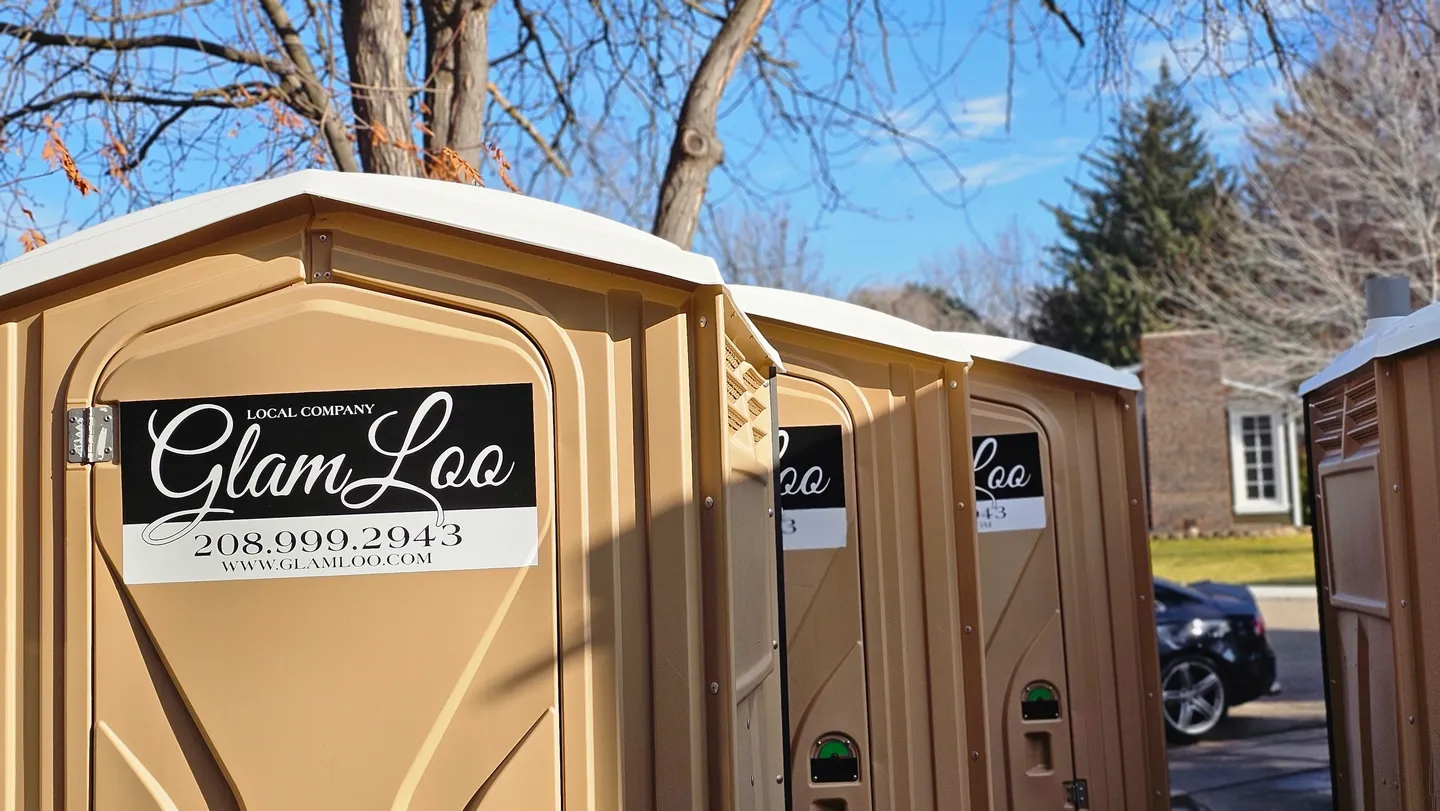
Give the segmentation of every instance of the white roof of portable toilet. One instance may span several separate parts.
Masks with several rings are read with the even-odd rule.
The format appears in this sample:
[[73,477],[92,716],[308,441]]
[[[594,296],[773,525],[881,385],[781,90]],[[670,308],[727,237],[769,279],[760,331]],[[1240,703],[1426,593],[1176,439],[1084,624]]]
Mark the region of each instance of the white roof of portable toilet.
[[1432,303],[1363,338],[1349,349],[1339,355],[1323,370],[1300,385],[1298,393],[1303,396],[1360,368],[1374,359],[1392,356],[1440,339],[1440,303]]
[[[715,262],[643,231],[576,209],[515,193],[428,179],[317,170],[304,170],[275,178],[207,192],[134,212],[75,233],[0,265],[0,298],[288,199],[306,196],[324,199],[587,259],[637,269],[693,285],[724,284]],[[755,330],[770,358],[778,364],[778,357]]]
[[804,327],[840,336],[891,347],[946,360],[969,364],[973,359],[955,342],[943,339],[940,334],[908,321],[852,303],[806,293],[754,286],[732,285],[730,289],[738,306],[751,315]]
[[1073,353],[1020,340],[995,336],[968,333],[948,332],[942,334],[962,347],[974,358],[1021,367],[1121,389],[1138,391],[1142,388],[1140,379],[1132,373],[1121,371],[1102,363]]

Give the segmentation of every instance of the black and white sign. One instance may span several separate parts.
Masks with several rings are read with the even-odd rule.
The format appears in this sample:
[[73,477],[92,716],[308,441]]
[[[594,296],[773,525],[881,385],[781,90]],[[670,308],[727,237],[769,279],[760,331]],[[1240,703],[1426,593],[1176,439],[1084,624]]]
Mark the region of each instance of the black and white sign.
[[982,533],[1040,529],[1046,527],[1046,513],[1039,438],[1038,433],[1023,433],[972,437],[978,530]]
[[844,548],[847,540],[847,521],[845,500],[843,434],[839,425],[780,428],[778,436],[780,457],[777,481],[781,496],[782,548],[786,550],[805,550]]
[[130,584],[261,579],[523,567],[537,564],[539,531],[532,385],[527,384],[311,393],[121,403],[119,409],[123,534],[123,579]]

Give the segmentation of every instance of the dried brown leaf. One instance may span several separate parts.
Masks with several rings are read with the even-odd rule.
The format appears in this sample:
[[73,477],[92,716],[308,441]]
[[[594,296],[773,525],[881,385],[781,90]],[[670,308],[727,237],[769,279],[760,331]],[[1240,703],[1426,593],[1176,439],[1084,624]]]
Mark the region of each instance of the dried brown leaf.
[[127,175],[126,159],[129,153],[125,145],[112,132],[107,122],[101,120],[107,142],[101,147],[101,152],[109,165],[108,174],[125,188],[129,188],[130,184]]
[[497,172],[505,185],[512,193],[520,193],[520,188],[515,184],[510,175],[511,166],[502,149],[498,144],[492,142],[485,145],[487,152],[497,168]]
[[21,232],[18,238],[25,252],[31,252],[48,243],[41,232],[36,228],[31,228]]
[[274,99],[270,99],[267,103],[271,116],[271,128],[274,133],[281,134],[291,131],[302,130],[305,126],[305,121],[298,115]]
[[53,119],[48,115],[42,120],[48,134],[41,157],[54,168],[61,168],[70,182],[83,196],[93,192],[98,192],[98,188],[91,183],[81,174],[61,136]]
[[372,146],[379,146],[391,143],[391,139],[388,131],[380,121],[375,121],[370,123],[370,136]]
[[441,151],[439,158],[434,165],[434,169],[439,171],[432,171],[432,176],[454,182],[469,182],[482,187],[485,185],[478,169],[462,158],[459,154],[449,147],[445,147]]

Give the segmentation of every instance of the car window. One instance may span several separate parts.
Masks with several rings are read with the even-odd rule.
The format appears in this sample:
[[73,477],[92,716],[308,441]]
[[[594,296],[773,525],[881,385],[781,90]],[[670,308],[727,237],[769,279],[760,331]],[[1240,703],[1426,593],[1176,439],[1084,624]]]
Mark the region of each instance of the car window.
[[1158,583],[1154,583],[1155,609],[1157,613],[1164,613],[1174,606],[1193,601],[1189,597],[1173,589]]

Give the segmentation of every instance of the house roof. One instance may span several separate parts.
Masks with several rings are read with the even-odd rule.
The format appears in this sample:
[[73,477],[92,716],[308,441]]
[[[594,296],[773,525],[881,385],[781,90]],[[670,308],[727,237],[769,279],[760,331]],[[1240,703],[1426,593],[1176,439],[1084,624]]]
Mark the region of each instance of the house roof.
[[1126,390],[1140,391],[1142,387],[1139,378],[1135,375],[1073,353],[1020,340],[987,335],[964,333],[942,333],[954,340],[974,358],[1014,365],[1039,371]]
[[1349,349],[1337,356],[1325,369],[1301,384],[1299,394],[1303,396],[1360,368],[1374,359],[1392,356],[1440,339],[1440,301],[1422,308],[1407,316],[1390,321],[1364,337]]
[[962,346],[937,333],[905,320],[868,308],[847,302],[805,293],[754,286],[734,285],[730,289],[739,307],[750,314],[776,321],[805,327],[838,336],[847,337],[951,361],[970,363],[971,357]]
[[[437,180],[312,169],[178,199],[101,223],[0,264],[0,300],[9,295],[288,199],[307,196],[351,205],[592,260],[638,269],[691,285],[724,284],[714,259],[684,249],[643,231],[583,211],[520,194]],[[761,337],[761,343],[774,362],[779,358]]]

